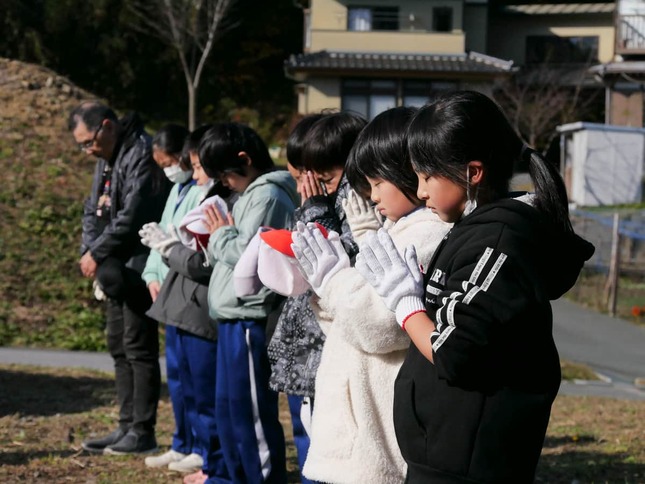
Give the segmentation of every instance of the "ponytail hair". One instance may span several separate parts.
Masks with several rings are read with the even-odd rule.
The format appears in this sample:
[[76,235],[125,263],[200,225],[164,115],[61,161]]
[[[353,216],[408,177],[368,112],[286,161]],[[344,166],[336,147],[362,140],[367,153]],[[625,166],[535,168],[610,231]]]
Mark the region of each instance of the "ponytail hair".
[[522,161],[528,162],[530,175],[535,187],[535,207],[558,228],[566,232],[572,231],[568,213],[568,204],[564,183],[556,168],[536,152],[525,145],[510,124],[499,106],[484,94],[473,91],[452,91],[442,95],[433,102],[421,108],[411,121],[408,130],[408,147],[413,168],[417,172],[432,176],[441,176],[467,188],[466,167],[470,161],[479,160],[485,168],[485,176],[477,192],[478,201],[489,202],[507,197],[514,169]]
[[528,162],[529,171],[535,190],[535,208],[544,213],[549,220],[557,227],[564,232],[574,232],[569,218],[568,199],[565,185],[559,172],[554,165],[547,160],[540,154],[528,146],[524,145],[521,152],[522,161]]

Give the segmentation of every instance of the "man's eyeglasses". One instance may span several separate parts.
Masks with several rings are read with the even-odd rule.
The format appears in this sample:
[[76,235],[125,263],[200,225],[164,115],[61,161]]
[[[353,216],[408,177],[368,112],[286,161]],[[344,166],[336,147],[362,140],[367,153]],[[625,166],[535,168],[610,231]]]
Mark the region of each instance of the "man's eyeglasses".
[[94,134],[91,140],[85,141],[81,143],[78,143],[79,150],[82,151],[86,151],[92,147],[96,141],[97,138],[103,127],[104,123],[105,120],[103,120],[100,125],[99,127]]

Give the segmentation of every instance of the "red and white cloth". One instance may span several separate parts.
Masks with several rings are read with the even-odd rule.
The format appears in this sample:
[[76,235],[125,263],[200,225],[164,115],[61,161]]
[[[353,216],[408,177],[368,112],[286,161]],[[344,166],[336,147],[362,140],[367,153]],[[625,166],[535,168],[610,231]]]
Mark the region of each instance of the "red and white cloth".
[[204,221],[206,217],[203,209],[214,204],[225,218],[228,213],[228,207],[226,201],[217,195],[215,195],[206,199],[199,205],[187,213],[182,220],[178,228],[179,237],[183,245],[194,250],[199,251],[206,248],[211,234],[209,233],[208,228]]
[[[292,232],[285,229],[275,229],[268,227],[261,227],[249,243],[235,267],[233,281],[237,297],[243,297],[255,294],[264,286],[279,294],[286,296],[296,296],[302,294],[311,287],[301,272],[294,254],[291,248],[292,240]],[[328,236],[325,228],[317,224],[324,236]]]

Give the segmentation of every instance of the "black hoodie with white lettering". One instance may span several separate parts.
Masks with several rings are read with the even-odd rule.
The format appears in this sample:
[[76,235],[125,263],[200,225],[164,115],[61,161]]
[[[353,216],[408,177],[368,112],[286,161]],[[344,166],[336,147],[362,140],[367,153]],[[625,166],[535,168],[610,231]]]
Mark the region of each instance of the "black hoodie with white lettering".
[[412,344],[395,384],[394,420],[399,445],[409,467],[409,482],[457,483],[461,482],[532,483],[545,435],[552,403],[557,393],[561,379],[559,359],[552,334],[552,314],[550,300],[557,299],[573,286],[585,261],[593,254],[594,246],[572,233],[557,232],[533,206],[513,199],[504,199],[480,207],[457,223],[438,248],[426,276],[426,311],[438,328],[432,335],[434,364],[427,360]]

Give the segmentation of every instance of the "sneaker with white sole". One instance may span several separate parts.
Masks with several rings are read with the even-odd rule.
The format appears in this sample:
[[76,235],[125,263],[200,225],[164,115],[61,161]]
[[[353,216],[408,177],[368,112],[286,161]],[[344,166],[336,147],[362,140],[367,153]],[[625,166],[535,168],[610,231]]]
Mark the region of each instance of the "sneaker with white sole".
[[144,461],[146,466],[152,468],[166,467],[171,463],[180,461],[186,457],[187,455],[172,449],[162,454],[157,456],[152,456],[146,457]]
[[194,453],[192,453],[183,459],[177,462],[172,462],[168,464],[168,469],[184,473],[191,473],[202,469],[203,465],[203,459],[201,455]]

